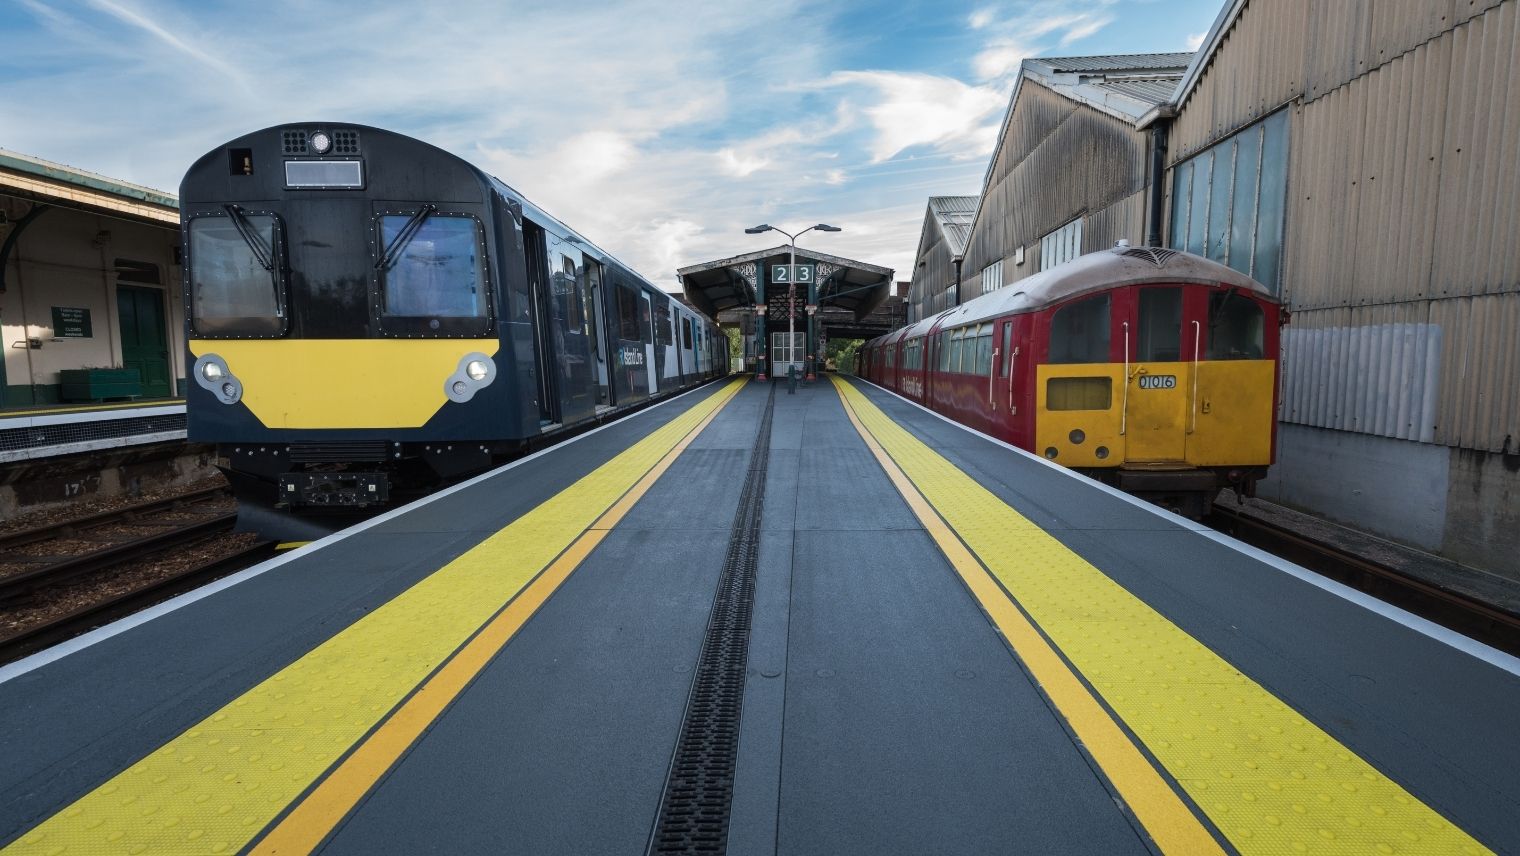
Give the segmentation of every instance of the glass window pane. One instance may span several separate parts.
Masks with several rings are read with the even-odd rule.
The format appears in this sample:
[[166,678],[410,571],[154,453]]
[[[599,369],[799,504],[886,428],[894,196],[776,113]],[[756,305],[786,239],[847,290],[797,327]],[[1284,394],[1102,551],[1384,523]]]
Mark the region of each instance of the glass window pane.
[[1175,362],[1181,359],[1180,348],[1182,312],[1182,291],[1177,288],[1145,288],[1140,290],[1137,353],[1137,361]]
[[1276,295],[1281,290],[1278,280],[1282,243],[1284,206],[1286,187],[1286,162],[1288,155],[1288,114],[1285,109],[1265,120],[1264,127],[1261,174],[1254,261],[1251,275]]
[[1225,260],[1228,248],[1228,234],[1234,163],[1233,157],[1235,146],[1232,140],[1217,145],[1214,149],[1207,234],[1209,259],[1221,262]]
[[1170,240],[1168,246],[1175,248],[1187,247],[1189,207],[1193,172],[1193,161],[1189,160],[1175,168],[1173,178]]
[[1000,359],[999,376],[1004,377],[1008,376],[1008,370],[1011,360],[1011,347],[1012,323],[1004,323],[1003,328],[1002,344],[1000,351]]
[[1057,411],[1088,410],[1109,410],[1112,406],[1112,379],[1108,377],[1058,377],[1048,379],[1046,393],[1046,406],[1048,410]]
[[985,376],[990,375],[991,361],[991,335],[978,335],[976,374]]
[[1213,162],[1213,152],[1209,151],[1200,155],[1192,160],[1194,178],[1191,192],[1189,218],[1190,225],[1187,239],[1186,250],[1191,253],[1201,255],[1205,254],[1209,198],[1209,179],[1211,175]]
[[[391,267],[382,272],[385,313],[392,316],[419,317],[483,317],[485,308],[477,226],[472,218],[434,215],[424,220],[401,250]],[[390,247],[412,217],[399,215],[388,215],[381,218],[382,247]],[[556,308],[562,319],[566,309],[556,295]]]
[[1085,299],[1058,309],[1051,320],[1048,363],[1104,363],[1110,361],[1110,297],[1105,294],[1097,297]]
[[1228,265],[1249,275],[1251,266],[1251,251],[1255,230],[1256,201],[1260,148],[1261,127],[1252,127],[1241,133],[1237,140],[1235,160],[1234,183],[1228,250]]
[[1259,304],[1233,289],[1227,291],[1211,293],[1209,303],[1207,360],[1262,359],[1264,352],[1264,314]]
[[[190,258],[194,328],[201,333],[275,333],[283,329],[284,302],[275,271],[266,270],[258,255],[239,231],[230,217],[212,216],[192,218],[190,225]],[[272,261],[277,258],[274,217],[267,215],[243,215],[249,238],[257,244],[264,257]]]

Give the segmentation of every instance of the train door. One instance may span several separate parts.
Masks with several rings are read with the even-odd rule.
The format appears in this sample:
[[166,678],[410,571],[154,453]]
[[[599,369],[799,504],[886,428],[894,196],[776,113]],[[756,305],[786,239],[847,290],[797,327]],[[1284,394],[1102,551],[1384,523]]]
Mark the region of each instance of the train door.
[[644,345],[648,390],[652,396],[660,391],[658,368],[656,358],[656,344],[659,338],[656,328],[656,321],[651,297],[649,293],[641,289],[639,292],[640,304],[641,335]]
[[1015,384],[1020,354],[1014,333],[1015,318],[1011,317],[998,322],[997,329],[994,335],[994,361],[996,365],[994,388],[994,410],[1007,414],[1006,424],[1011,428],[1019,414],[1020,409],[1015,399]]
[[1132,320],[1134,333],[1128,344],[1132,352],[1124,404],[1126,460],[1138,462],[1180,462],[1185,460],[1187,397],[1190,365],[1182,360],[1183,294],[1181,287],[1139,287],[1126,315]]
[[590,258],[585,258],[580,285],[584,300],[589,330],[588,342],[590,346],[596,387],[595,407],[607,407],[612,405],[609,378],[607,325],[604,315],[604,297],[601,265]]
[[549,277],[549,264],[547,255],[546,234],[543,229],[529,221],[524,222],[524,238],[527,271],[530,287],[532,320],[534,333],[536,373],[538,384],[537,394],[540,425],[559,423],[559,374],[555,355]]
[[592,359],[591,331],[584,287],[584,263],[581,251],[567,240],[554,245],[551,272],[553,303],[552,316],[558,337],[555,342],[562,385],[562,409],[560,421],[567,424],[587,418],[594,414],[596,381]]

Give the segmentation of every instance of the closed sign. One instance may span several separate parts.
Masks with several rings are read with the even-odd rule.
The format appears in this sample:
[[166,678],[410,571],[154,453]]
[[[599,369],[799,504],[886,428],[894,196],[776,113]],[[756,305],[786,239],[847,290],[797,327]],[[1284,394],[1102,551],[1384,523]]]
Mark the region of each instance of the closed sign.
[[1138,384],[1140,389],[1174,389],[1177,385],[1176,375],[1142,375],[1139,379]]

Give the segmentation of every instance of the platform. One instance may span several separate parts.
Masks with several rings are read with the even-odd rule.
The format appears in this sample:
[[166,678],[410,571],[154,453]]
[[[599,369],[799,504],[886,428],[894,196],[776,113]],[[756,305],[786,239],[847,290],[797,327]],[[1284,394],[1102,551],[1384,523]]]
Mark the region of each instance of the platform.
[[694,679],[757,459],[756,437],[770,419],[742,691],[733,722],[737,732],[715,852],[807,854],[950,853],[1472,853],[1520,851],[1519,661],[958,426],[880,389],[841,378],[797,390],[735,380],[696,390],[0,671],[0,849],[5,853],[645,853],[655,840]]
[[52,405],[0,411],[0,463],[38,459],[138,445],[183,440],[186,436],[185,404],[181,398],[123,403],[108,403],[88,405]]

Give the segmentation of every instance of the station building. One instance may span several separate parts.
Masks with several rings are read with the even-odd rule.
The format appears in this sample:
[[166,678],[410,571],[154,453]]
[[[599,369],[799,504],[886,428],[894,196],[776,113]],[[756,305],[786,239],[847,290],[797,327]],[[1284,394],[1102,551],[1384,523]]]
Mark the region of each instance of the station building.
[[1306,0],[1228,0],[1197,53],[1036,59],[1024,62],[970,226],[961,226],[964,198],[935,197],[928,206],[909,301],[910,317],[917,319],[1118,240],[1188,249],[1247,273],[1276,291],[1292,315],[1284,334],[1278,460],[1262,496],[1513,577],[1520,572],[1520,331],[1520,115],[1512,95],[1520,86],[1520,0],[1438,0],[1323,3]]
[[185,374],[178,201],[170,194],[0,149],[0,345],[0,410],[89,402],[171,399],[182,397]]

